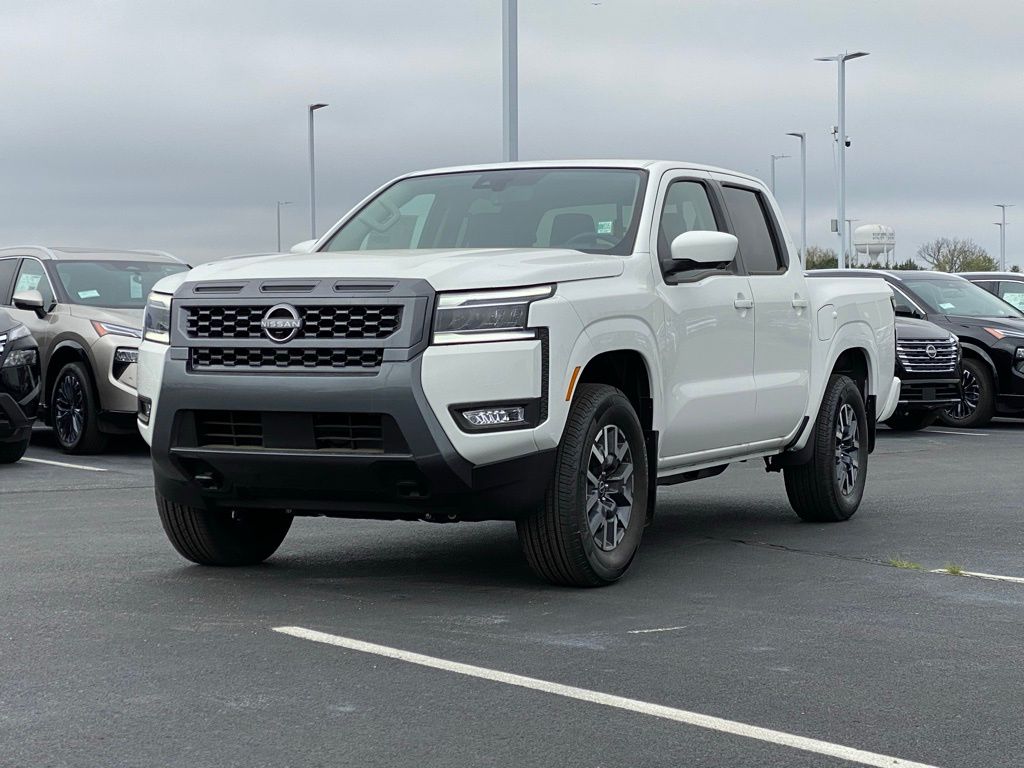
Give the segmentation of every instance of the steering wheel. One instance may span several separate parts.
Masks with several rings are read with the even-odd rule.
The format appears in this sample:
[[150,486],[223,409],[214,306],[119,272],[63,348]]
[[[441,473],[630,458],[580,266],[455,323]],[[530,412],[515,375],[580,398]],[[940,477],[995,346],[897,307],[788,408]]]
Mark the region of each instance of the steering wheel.
[[561,247],[572,248],[576,248],[591,243],[595,245],[602,241],[612,247],[618,245],[619,241],[611,236],[593,232],[580,232],[564,242]]

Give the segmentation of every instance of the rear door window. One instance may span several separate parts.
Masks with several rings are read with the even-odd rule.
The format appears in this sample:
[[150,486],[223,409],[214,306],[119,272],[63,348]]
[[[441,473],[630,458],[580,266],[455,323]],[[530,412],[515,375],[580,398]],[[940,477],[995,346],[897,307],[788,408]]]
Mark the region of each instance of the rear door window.
[[735,232],[738,239],[741,257],[746,268],[752,274],[772,274],[784,271],[786,264],[776,237],[774,225],[765,200],[762,194],[754,190],[732,186],[723,186],[723,192]]

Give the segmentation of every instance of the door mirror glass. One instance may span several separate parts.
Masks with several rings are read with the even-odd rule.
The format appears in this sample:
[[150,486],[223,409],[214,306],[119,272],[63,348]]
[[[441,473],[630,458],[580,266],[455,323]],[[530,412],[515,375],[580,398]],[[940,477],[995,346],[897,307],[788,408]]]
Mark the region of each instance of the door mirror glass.
[[37,290],[32,289],[19,291],[13,295],[13,305],[18,309],[35,312],[40,317],[45,316],[44,300],[42,294]]
[[690,262],[701,267],[712,267],[731,263],[735,258],[738,246],[738,239],[731,234],[711,231],[689,231],[678,235],[672,240],[670,248],[672,260],[679,262]]
[[313,252],[313,248],[317,241],[315,240],[306,240],[293,245],[290,249],[290,253],[304,254]]

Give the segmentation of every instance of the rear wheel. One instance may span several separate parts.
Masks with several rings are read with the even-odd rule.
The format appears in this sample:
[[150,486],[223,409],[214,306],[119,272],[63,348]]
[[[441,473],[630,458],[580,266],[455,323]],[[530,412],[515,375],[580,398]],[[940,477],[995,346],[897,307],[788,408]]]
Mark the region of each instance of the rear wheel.
[[611,386],[599,384],[580,384],[577,389],[558,451],[554,473],[543,506],[517,523],[518,535],[529,564],[538,575],[552,583],[571,586],[600,586],[614,582],[626,572],[638,549],[645,524],[648,488],[647,457],[642,428],[632,405],[622,392]]
[[89,454],[101,452],[106,447],[107,437],[99,430],[99,403],[91,375],[86,365],[80,362],[73,362],[64,366],[56,377],[50,400],[51,417],[57,441],[62,450],[71,454]]
[[0,464],[14,463],[21,459],[29,447],[30,441],[30,436],[21,441],[5,443],[0,443]]
[[884,422],[890,429],[897,431],[916,431],[927,428],[933,424],[939,416],[936,411],[913,411],[912,412],[896,413]]
[[210,510],[174,503],[164,497],[157,490],[156,499],[162,525],[167,536],[177,551],[185,558],[201,565],[236,566],[258,564],[272,555],[284,540],[292,522],[292,516],[280,511],[260,511],[242,515],[228,511]]
[[992,419],[995,412],[995,404],[994,381],[990,370],[984,362],[971,358],[965,358],[962,362],[962,400],[955,406],[941,413],[940,419],[947,426],[961,428],[972,428],[986,426]]
[[831,375],[810,439],[813,446],[810,460],[806,464],[784,468],[785,487],[791,506],[801,519],[812,522],[836,522],[849,519],[859,507],[865,486],[868,456],[867,444],[868,436],[867,419],[862,395],[854,380],[842,375]]

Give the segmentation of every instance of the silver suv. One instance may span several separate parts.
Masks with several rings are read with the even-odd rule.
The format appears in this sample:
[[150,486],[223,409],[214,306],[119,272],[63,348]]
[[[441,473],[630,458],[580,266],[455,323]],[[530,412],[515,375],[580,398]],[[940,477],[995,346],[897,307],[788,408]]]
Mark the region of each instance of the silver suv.
[[53,426],[59,446],[68,453],[95,453],[104,449],[108,434],[134,432],[137,401],[135,386],[137,353],[146,298],[155,281],[189,267],[171,254],[149,251],[121,251],[79,248],[27,246],[0,248],[0,302],[14,319],[26,324],[39,344],[43,380],[41,417]]

